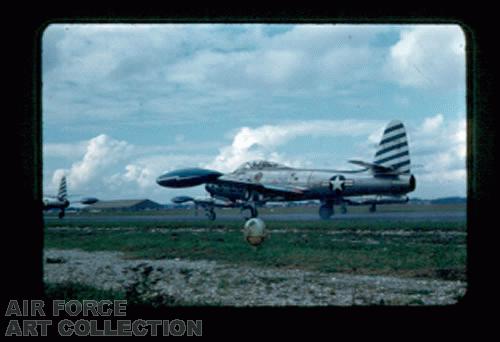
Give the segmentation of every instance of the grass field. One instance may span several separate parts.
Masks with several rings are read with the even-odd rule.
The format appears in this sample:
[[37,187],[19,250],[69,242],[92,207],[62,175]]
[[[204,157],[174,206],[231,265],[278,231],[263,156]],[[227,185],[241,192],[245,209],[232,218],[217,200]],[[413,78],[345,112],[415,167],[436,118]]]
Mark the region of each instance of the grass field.
[[62,220],[48,223],[45,230],[45,248],[80,249],[87,251],[110,250],[124,252],[128,258],[147,258],[151,259],[176,258],[195,260],[205,259],[259,267],[274,267],[359,274],[391,275],[445,279],[465,279],[466,261],[466,222],[454,222],[413,221],[408,222],[373,220],[290,222],[266,222],[270,235],[262,245],[256,248],[249,245],[243,240],[241,220],[221,222],[122,222],[118,224],[93,222],[66,223]]

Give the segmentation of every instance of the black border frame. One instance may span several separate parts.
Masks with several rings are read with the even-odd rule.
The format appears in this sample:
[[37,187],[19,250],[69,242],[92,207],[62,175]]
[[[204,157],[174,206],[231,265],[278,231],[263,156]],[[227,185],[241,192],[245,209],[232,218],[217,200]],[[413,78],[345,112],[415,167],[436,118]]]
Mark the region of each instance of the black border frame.
[[[460,325],[483,305],[489,305],[488,288],[494,293],[489,275],[481,272],[494,258],[496,249],[493,243],[494,220],[489,205],[496,203],[493,190],[496,184],[494,159],[496,154],[495,138],[496,116],[491,99],[493,92],[493,77],[488,68],[499,59],[493,59],[491,52],[493,23],[488,20],[487,8],[479,12],[466,8],[460,14],[450,15],[443,10],[433,13],[425,9],[387,14],[387,9],[352,9],[302,10],[286,9],[261,11],[253,9],[222,10],[218,9],[170,10],[143,9],[136,11],[100,9],[100,13],[80,8],[76,9],[59,9],[52,13],[20,13],[16,34],[6,39],[12,58],[10,62],[13,82],[9,84],[9,91],[14,90],[14,107],[10,114],[14,117],[14,137],[8,141],[8,152],[14,152],[13,162],[3,169],[15,168],[6,178],[9,184],[13,173],[15,180],[10,191],[8,211],[4,211],[4,230],[2,251],[4,271],[1,309],[3,314],[9,299],[37,299],[43,296],[43,217],[41,208],[42,186],[42,150],[41,83],[41,33],[50,22],[107,22],[111,23],[166,22],[210,22],[233,23],[251,22],[282,23],[391,23],[395,24],[414,23],[444,23],[459,24],[465,31],[467,42],[467,151],[468,187],[467,191],[468,247],[468,290],[463,300],[456,305],[447,307],[387,308],[254,308],[244,309],[222,308],[178,308],[174,310],[153,310],[145,308],[136,312],[127,311],[129,318],[186,319],[203,319],[203,335],[233,334],[248,337],[276,334],[280,336],[315,333],[347,332],[356,335],[369,327],[374,334],[384,334],[393,329],[406,329],[410,332],[429,332],[429,328],[453,328],[454,332],[461,332],[466,326]],[[6,320],[2,318],[2,327],[5,332]]]

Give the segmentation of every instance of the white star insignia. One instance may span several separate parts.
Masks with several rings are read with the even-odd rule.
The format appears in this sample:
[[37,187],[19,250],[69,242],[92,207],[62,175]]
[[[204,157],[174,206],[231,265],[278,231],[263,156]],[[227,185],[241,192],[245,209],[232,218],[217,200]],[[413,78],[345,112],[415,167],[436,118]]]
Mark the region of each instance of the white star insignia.
[[334,191],[337,190],[341,191],[343,190],[343,186],[345,181],[340,179],[339,177],[336,177],[330,182]]

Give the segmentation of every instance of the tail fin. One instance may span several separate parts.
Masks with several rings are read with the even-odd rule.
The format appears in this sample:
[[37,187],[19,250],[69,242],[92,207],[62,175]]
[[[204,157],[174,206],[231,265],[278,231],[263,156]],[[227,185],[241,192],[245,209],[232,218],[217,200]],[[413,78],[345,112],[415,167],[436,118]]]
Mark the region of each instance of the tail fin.
[[374,157],[374,164],[393,169],[399,173],[404,174],[410,174],[410,160],[408,140],[405,128],[402,122],[397,120],[394,120],[389,123],[385,129]]
[[66,177],[64,176],[62,176],[59,187],[58,194],[57,196],[59,200],[65,200],[67,197],[67,190]]

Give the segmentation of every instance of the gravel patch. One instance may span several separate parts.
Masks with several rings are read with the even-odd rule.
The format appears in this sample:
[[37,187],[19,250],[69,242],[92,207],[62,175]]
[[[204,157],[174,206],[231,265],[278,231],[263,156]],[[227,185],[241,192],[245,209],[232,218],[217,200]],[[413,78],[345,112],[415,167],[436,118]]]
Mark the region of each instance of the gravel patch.
[[52,249],[44,251],[44,281],[50,283],[76,282],[104,289],[125,290],[140,279],[148,286],[142,286],[145,291],[144,296],[151,298],[162,296],[173,298],[180,303],[188,303],[192,305],[255,306],[323,306],[378,305],[446,305],[455,304],[466,292],[466,283],[462,281],[451,281],[380,276],[368,276],[307,271],[297,269],[249,267],[213,261],[201,260],[196,261],[176,259],[146,260],[126,259],[124,253],[107,251],[89,252],[78,250],[63,250]]

